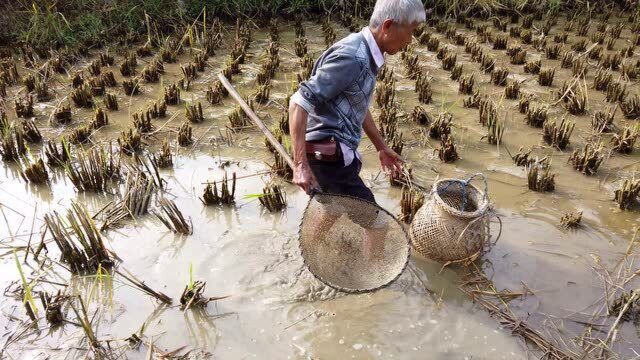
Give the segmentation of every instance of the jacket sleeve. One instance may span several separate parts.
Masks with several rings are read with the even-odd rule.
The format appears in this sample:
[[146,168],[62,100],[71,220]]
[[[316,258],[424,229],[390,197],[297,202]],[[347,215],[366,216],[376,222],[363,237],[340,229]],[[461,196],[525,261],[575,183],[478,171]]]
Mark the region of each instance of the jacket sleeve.
[[335,97],[354,83],[362,70],[360,64],[354,55],[339,51],[335,51],[324,58],[322,64],[318,64],[315,73],[307,80],[301,83],[298,91],[293,95],[291,100],[305,109],[309,113],[313,111],[318,105],[325,103]]

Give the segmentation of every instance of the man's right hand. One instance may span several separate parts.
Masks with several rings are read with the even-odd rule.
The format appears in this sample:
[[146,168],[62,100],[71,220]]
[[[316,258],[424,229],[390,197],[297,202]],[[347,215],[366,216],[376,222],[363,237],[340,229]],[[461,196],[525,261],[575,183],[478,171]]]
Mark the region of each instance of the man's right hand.
[[296,164],[293,173],[293,183],[301,187],[306,193],[310,195],[313,189],[318,189],[320,188],[307,161]]

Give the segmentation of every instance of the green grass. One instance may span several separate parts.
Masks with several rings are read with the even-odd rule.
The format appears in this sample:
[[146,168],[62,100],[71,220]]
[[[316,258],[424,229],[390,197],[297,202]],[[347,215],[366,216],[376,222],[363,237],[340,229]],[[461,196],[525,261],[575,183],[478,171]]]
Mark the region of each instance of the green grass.
[[548,0],[547,5],[547,9],[551,12],[555,12],[560,10],[562,5],[562,1],[560,0]]
[[193,290],[194,286],[193,271],[193,267],[191,262],[189,265],[189,275],[188,290]]
[[72,38],[68,37],[70,25],[61,13],[57,12],[53,6],[47,6],[44,10],[33,3],[30,11],[28,28],[21,32],[20,36],[20,40],[37,46],[41,44],[49,44],[53,47],[57,47],[64,43],[72,41]]
[[38,314],[38,310],[35,303],[32,293],[32,285],[27,281],[23,271],[19,260],[17,256],[16,250],[14,250],[13,253],[17,269],[18,269],[21,279],[24,292],[23,297],[23,302],[24,304],[28,303],[34,315],[37,316]]
[[257,14],[270,15],[281,15],[298,14],[302,12],[316,12],[319,10],[328,9],[338,1],[332,0],[320,0],[318,1],[310,0],[210,0],[184,0],[184,14],[189,18],[194,18],[199,14],[202,9],[206,7],[208,13],[215,16],[230,17],[234,17],[234,14],[240,14],[250,16]]
[[[249,17],[256,20],[278,15],[289,18],[296,16],[307,18],[312,14],[326,14],[346,10],[366,18],[370,13],[376,0],[113,0],[109,1],[99,0],[17,0],[10,2],[0,2],[0,23],[6,24],[0,34],[0,46],[12,46],[17,40],[31,45],[38,50],[46,50],[50,48],[89,46],[111,39],[118,38],[132,32],[144,35],[146,31],[146,18],[151,19],[153,30],[166,35],[180,25],[189,24],[201,15],[205,8],[207,20],[216,17],[228,20],[234,20],[239,17]],[[560,0],[423,0],[427,8],[433,8],[435,14],[455,16],[462,13],[492,15],[498,12],[502,13],[515,11],[520,13],[538,9],[544,11],[558,12],[568,5],[568,1]],[[586,8],[586,0],[575,0],[574,9]],[[628,10],[637,12],[640,6],[640,1],[634,9]]]
[[[436,14],[456,16],[460,14],[474,15],[475,14],[482,14],[486,16],[495,15],[496,12],[510,12],[514,11],[523,14],[525,14],[535,9],[537,10],[553,12],[559,11],[566,7],[586,11],[588,3],[592,9],[596,2],[585,0],[577,0],[569,2],[564,0],[424,0],[426,8],[433,8]],[[638,11],[639,5],[637,5],[629,11]],[[604,1],[609,5],[613,2],[611,1]]]
[[109,3],[99,0],[72,0],[61,3],[35,2],[28,4],[23,0],[13,9],[15,27],[12,32],[10,38],[32,45],[35,49],[88,46],[98,43],[115,35],[124,35],[129,32],[145,33],[145,14],[149,15],[157,24],[166,24],[181,20],[181,10],[176,0],[117,0]]
[[[112,287],[113,280],[112,276],[107,269],[103,268],[100,263],[95,275],[86,276],[87,279],[93,279],[91,288],[89,292],[88,299],[90,303],[94,298],[98,302],[112,304],[113,302],[113,285]],[[106,294],[107,299],[103,298]]]
[[[0,5],[0,22],[8,24],[0,36],[0,46],[11,45],[15,41],[26,43],[38,50],[46,50],[50,48],[89,46],[132,32],[142,34],[146,34],[146,20],[147,16],[151,19],[155,31],[165,34],[174,30],[177,25],[188,24],[200,16],[205,8],[208,18],[217,17],[230,20],[243,16],[255,18],[276,15],[284,15],[308,13],[331,8],[339,0],[268,0],[115,0],[111,1],[95,0],[74,0],[58,1],[50,0],[40,1],[18,0],[12,3]],[[371,0],[357,0],[362,3]]]

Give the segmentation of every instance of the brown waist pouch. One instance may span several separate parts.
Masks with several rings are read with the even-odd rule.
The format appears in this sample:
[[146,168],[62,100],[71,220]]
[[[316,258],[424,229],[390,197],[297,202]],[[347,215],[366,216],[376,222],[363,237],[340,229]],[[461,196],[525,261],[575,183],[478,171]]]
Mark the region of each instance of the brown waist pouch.
[[331,162],[336,161],[340,158],[340,147],[334,137],[325,139],[309,141],[306,141],[306,149],[307,157],[310,158],[321,161]]

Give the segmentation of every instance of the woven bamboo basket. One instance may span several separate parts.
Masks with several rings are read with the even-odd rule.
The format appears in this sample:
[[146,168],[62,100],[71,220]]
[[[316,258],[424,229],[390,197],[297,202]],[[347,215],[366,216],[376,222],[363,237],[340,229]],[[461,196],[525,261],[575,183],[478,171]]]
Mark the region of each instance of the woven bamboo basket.
[[413,247],[424,256],[438,262],[456,261],[468,258],[474,254],[482,251],[489,241],[489,203],[486,191],[486,180],[484,192],[468,182],[476,175],[468,180],[452,179],[445,179],[437,181],[433,186],[430,197],[415,215],[410,227],[410,235]]

